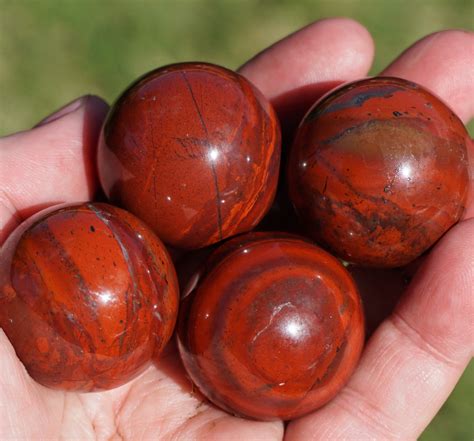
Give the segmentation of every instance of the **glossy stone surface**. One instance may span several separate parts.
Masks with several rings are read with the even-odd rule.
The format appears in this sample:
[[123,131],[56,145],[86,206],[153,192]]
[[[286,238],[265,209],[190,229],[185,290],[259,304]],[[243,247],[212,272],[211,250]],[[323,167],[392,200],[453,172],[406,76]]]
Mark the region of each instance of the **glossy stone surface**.
[[149,73],[130,86],[121,96],[112,108],[104,127],[99,147],[98,160],[100,179],[105,192],[111,200],[135,214],[149,224],[164,242],[180,248],[194,249],[215,243],[227,237],[248,231],[256,226],[270,207],[276,191],[280,157],[280,128],[275,112],[262,94],[243,77],[236,73],[218,66],[202,63],[183,63],[163,67]]
[[178,345],[185,368],[196,385],[213,403],[231,413],[260,420],[291,419],[303,415],[325,404],[343,387],[356,365],[362,349],[364,337],[364,323],[361,302],[352,278],[339,261],[318,247],[295,236],[282,234],[258,233],[233,239],[215,252],[198,279],[193,281],[182,302],[178,330]]
[[152,356],[158,355],[172,334],[177,315],[179,297],[175,271],[167,252],[160,240],[139,220],[123,210],[104,204],[84,203],[45,210],[24,223],[9,237],[0,253],[0,324],[32,377],[41,384],[54,388],[81,391],[91,391],[107,389],[121,385],[137,375],[146,367]]
[[290,196],[308,234],[320,243],[345,260],[367,266],[394,267],[405,265],[430,248],[462,215],[467,198],[468,185],[467,132],[461,121],[443,102],[418,85],[397,78],[379,77],[348,84],[326,96],[309,111],[300,126],[291,151],[288,171]]

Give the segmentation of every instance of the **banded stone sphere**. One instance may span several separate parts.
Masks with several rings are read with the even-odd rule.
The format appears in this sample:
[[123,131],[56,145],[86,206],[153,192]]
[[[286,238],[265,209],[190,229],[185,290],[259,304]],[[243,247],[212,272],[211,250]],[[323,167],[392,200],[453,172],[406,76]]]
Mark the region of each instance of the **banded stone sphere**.
[[345,384],[357,364],[364,343],[364,321],[360,298],[353,280],[339,261],[320,248],[296,236],[279,233],[251,233],[233,239],[217,250],[184,293],[178,327],[178,347],[185,367],[190,378],[210,401],[230,413],[260,420],[290,420],[311,412],[328,402]]

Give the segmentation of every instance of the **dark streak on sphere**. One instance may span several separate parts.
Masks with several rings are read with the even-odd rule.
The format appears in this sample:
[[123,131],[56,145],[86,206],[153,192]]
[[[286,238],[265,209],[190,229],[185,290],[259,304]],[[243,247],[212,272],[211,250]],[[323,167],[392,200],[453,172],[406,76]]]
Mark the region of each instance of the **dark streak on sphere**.
[[191,249],[204,247],[231,236],[248,231],[255,227],[269,209],[275,195],[278,178],[280,155],[280,128],[275,112],[263,95],[243,76],[221,67],[204,63],[181,63],[160,68],[145,75],[127,89],[112,107],[104,127],[99,147],[98,160],[100,179],[105,192],[111,201],[130,211],[150,225],[163,241],[175,247]]

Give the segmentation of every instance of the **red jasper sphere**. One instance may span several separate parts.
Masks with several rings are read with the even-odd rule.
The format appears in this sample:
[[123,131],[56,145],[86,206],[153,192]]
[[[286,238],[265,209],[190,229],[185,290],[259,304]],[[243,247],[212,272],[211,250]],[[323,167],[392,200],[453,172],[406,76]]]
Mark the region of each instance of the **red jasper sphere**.
[[432,246],[462,215],[467,198],[468,184],[467,132],[461,121],[442,101],[420,86],[402,79],[381,77],[358,81],[344,86],[324,97],[307,113],[298,130],[290,155],[288,174],[290,197],[308,234],[345,260],[366,266],[395,267],[407,264]]
[[352,278],[338,260],[313,244],[292,235],[260,233],[249,237],[236,238],[212,255],[200,279],[194,282],[195,286],[183,300],[178,329],[178,345],[185,368],[196,385],[213,403],[231,413],[262,420],[292,419],[313,411],[326,403],[343,387],[356,365],[362,349],[364,338],[364,323],[361,302]]
[[172,334],[177,315],[178,289],[174,268],[166,250],[160,240],[139,220],[127,212],[105,204],[84,203],[46,210],[21,224],[9,238],[0,252],[0,324],[31,376],[41,384],[55,388],[80,391],[91,391],[108,389],[121,385],[139,374],[147,365],[153,355],[158,355]]
[[129,87],[121,96],[112,108],[104,126],[99,147],[98,160],[100,179],[105,192],[112,201],[132,212],[151,226],[163,241],[176,247],[190,249],[204,247],[236,234],[248,231],[256,226],[270,207],[276,191],[280,156],[280,127],[273,108],[258,90],[241,75],[221,67],[203,63],[181,63],[160,68],[147,74]]

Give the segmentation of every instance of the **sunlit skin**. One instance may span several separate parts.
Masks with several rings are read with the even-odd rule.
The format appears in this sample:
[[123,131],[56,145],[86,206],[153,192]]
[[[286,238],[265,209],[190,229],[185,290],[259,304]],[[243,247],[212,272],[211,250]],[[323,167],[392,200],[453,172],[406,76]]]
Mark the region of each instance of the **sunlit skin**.
[[[471,180],[467,209],[461,222],[447,233],[423,261],[394,311],[379,311],[386,318],[372,334],[355,374],[339,395],[325,407],[289,424],[286,429],[286,440],[371,439],[414,439],[421,433],[448,397],[472,356],[474,336],[472,328],[473,304],[474,217],[473,185]],[[0,438],[47,439],[70,438],[81,439],[152,439],[261,440],[275,441],[283,439],[284,427],[281,422],[258,422],[235,418],[204,402],[185,376],[174,346],[169,346],[160,360],[132,382],[108,392],[88,394],[67,393],[46,389],[30,379],[4,334],[0,332],[0,370],[9,374],[0,376]],[[96,141],[108,107],[100,98],[88,97],[73,111],[55,115],[38,127],[0,140],[0,243],[20,221],[40,209],[58,202],[85,200],[93,197],[98,187],[94,164]],[[258,87],[275,106],[279,115],[302,115],[312,102],[334,85],[366,76],[372,63],[375,46],[368,32],[359,24],[347,19],[330,19],[315,23],[277,43],[248,62],[240,71]],[[471,74],[473,34],[459,31],[446,31],[423,38],[413,45],[384,70],[382,74],[407,78],[432,90],[448,103],[465,123],[474,115],[474,101],[465,98],[474,96],[474,82]],[[295,121],[283,127],[283,137],[289,137]],[[471,169],[474,154],[470,144]]]

